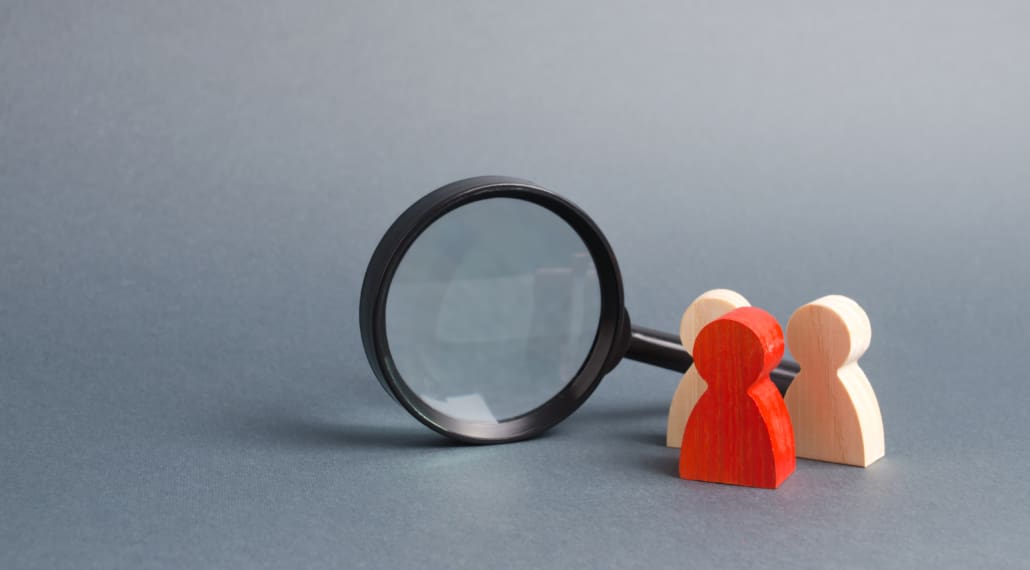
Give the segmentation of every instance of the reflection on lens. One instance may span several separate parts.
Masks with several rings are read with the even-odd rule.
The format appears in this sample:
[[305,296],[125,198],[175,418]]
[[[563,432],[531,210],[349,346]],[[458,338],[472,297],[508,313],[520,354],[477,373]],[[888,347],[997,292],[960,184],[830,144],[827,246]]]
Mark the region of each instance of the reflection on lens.
[[416,240],[400,262],[386,296],[386,334],[393,364],[402,379],[424,402],[450,417],[468,421],[499,422],[530,412],[553,397],[572,380],[590,352],[600,319],[600,284],[587,248],[576,232],[552,211],[530,202],[512,198],[491,198],[464,205],[437,220]]

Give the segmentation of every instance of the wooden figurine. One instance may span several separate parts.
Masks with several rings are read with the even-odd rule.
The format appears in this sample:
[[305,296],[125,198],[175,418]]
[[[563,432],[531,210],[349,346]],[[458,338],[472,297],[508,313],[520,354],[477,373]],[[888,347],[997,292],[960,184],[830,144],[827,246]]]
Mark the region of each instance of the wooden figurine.
[[803,306],[792,315],[787,326],[787,339],[791,350],[802,369],[788,389],[785,398],[795,430],[798,457],[865,467],[882,457],[885,451],[883,422],[876,395],[857,361],[866,351],[871,341],[871,326],[867,314],[854,300],[840,295],[829,295]]
[[[686,309],[680,322],[680,338],[684,347],[692,347],[698,334],[703,327],[719,317],[737,308],[751,305],[741,294],[725,289],[715,289],[706,292],[695,299]],[[698,373],[696,367],[692,366],[683,376],[675,391],[670,405],[667,425],[666,446],[674,448],[680,448],[686,424],[692,410],[707,386]]]
[[684,431],[679,466],[680,477],[687,479],[768,488],[777,488],[795,470],[794,436],[787,407],[769,375],[784,353],[783,330],[770,314],[758,308],[744,307],[731,311],[701,329],[693,346],[694,365],[708,386],[691,413]]

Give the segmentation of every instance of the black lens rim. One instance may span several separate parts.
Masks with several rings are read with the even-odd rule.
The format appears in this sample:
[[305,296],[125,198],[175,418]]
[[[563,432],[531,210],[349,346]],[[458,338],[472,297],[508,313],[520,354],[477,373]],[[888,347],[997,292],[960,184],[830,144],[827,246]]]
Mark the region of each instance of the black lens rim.
[[[522,440],[540,435],[570,415],[590,396],[605,374],[623,356],[620,352],[628,326],[621,275],[612,249],[601,231],[589,216],[572,202],[527,180],[502,176],[480,176],[454,182],[429,193],[409,207],[387,230],[373,254],[364,277],[360,300],[359,321],[365,353],[370,365],[383,388],[413,416],[428,427],[450,438],[467,443],[500,443]],[[458,207],[480,200],[499,197],[523,199],[549,209],[568,223],[586,244],[594,262],[601,289],[601,314],[597,333],[586,360],[572,380],[557,394],[541,406],[525,414],[497,423],[475,422],[452,418],[431,407],[409,388],[395,368],[386,338],[385,311],[389,285],[403,256],[423,231],[440,218]]]

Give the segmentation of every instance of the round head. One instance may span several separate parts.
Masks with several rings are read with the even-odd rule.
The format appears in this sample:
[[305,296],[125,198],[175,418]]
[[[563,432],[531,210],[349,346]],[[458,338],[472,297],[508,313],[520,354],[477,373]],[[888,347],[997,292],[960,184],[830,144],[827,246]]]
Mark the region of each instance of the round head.
[[692,347],[701,329],[716,319],[735,309],[750,306],[748,300],[738,293],[727,289],[712,289],[698,296],[688,307],[683,314],[680,325],[680,336],[683,346]]
[[715,320],[701,330],[693,346],[693,354],[698,372],[707,382],[710,388],[719,391],[743,391],[760,378],[767,377],[781,359],[784,351],[783,333],[775,318],[763,310],[752,307],[743,307],[732,311]]
[[839,295],[829,295],[807,304],[798,309],[789,320],[787,328],[787,340],[792,353],[803,367],[826,367],[835,369],[855,361],[865,353],[871,342],[871,324],[865,311],[852,299]]
[[436,431],[466,442],[496,442],[523,439],[542,432],[569,415],[588,397],[608,368],[626,322],[620,273],[607,241],[587,215],[565,199],[524,181],[498,177],[481,177],[457,182],[432,192],[407,210],[389,229],[372,256],[362,289],[360,324],[367,357],[380,382],[412,415]]

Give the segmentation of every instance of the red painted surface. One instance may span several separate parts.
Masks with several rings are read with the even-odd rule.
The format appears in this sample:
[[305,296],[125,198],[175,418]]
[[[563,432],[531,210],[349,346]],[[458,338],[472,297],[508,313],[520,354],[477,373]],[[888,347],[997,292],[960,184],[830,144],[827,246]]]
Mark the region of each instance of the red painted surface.
[[777,488],[795,469],[794,435],[787,407],[768,375],[781,359],[784,351],[782,328],[769,313],[754,307],[744,307],[730,312],[704,327],[697,337],[693,349],[694,365],[709,386],[694,408],[686,424],[680,458],[680,477],[687,479],[768,488]]

